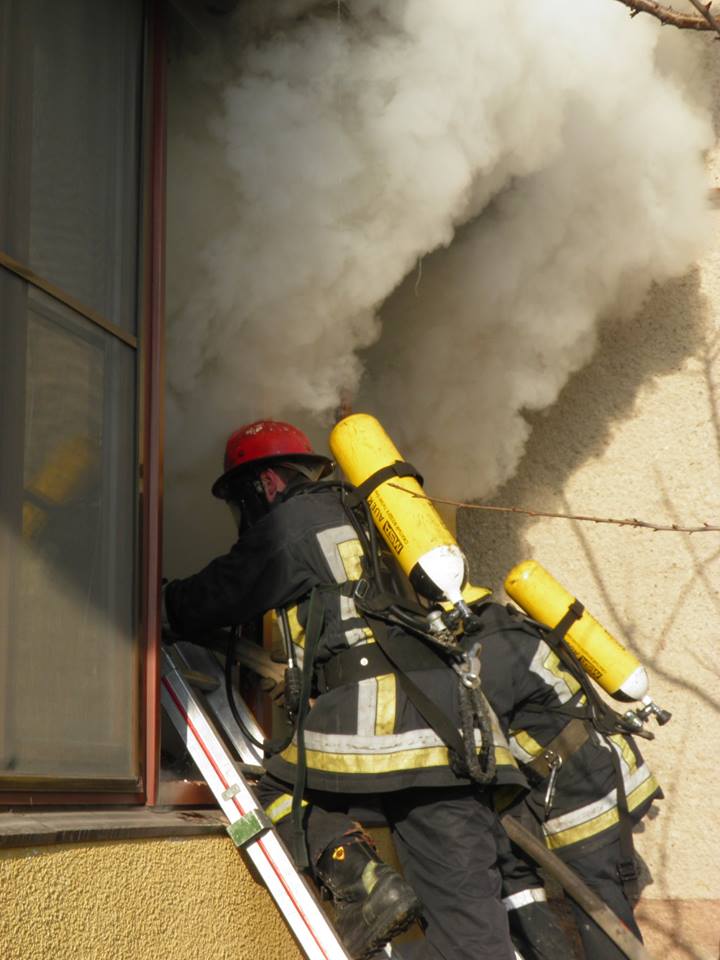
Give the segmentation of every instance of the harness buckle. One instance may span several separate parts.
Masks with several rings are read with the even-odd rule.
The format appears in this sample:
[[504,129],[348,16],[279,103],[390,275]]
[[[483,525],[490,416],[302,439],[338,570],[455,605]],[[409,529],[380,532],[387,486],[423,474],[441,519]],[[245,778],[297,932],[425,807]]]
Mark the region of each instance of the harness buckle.
[[544,809],[546,819],[549,815],[551,810],[556,787],[556,783],[558,775],[563,763],[563,759],[561,755],[552,750],[547,750],[542,757],[548,765],[550,772],[548,783],[544,799]]
[[369,581],[365,578],[359,578],[356,582],[352,593],[353,599],[364,600],[368,594],[370,587]]
[[639,874],[638,873],[637,864],[634,858],[618,861],[616,866],[618,877],[623,884],[632,882],[638,879]]

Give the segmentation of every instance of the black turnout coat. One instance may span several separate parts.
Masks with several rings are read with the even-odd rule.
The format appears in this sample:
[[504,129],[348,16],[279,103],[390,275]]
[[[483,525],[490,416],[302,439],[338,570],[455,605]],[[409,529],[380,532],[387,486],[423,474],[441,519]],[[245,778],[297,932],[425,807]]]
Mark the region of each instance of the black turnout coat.
[[569,715],[557,711],[559,707],[587,703],[579,682],[561,663],[557,655],[543,639],[542,631],[518,612],[495,603],[487,603],[478,611],[482,629],[474,638],[480,648],[482,687],[509,740],[513,754],[528,777],[532,789],[526,801],[542,825],[547,846],[559,855],[568,859],[617,839],[619,831],[619,814],[614,753],[618,759],[631,818],[638,819],[647,811],[654,798],[662,797],[662,791],[641,755],[632,736],[620,734],[601,736],[588,723],[586,742],[562,763],[554,785],[549,811],[545,807],[549,777],[536,774],[526,765],[539,757],[570,720]]
[[[270,610],[284,610],[298,662],[303,663],[309,599],[314,587],[338,586],[315,595],[325,612],[314,667],[320,668],[346,649],[376,643],[370,624],[359,614],[349,590],[340,587],[361,577],[362,546],[337,492],[331,489],[289,496],[240,537],[231,550],[195,575],[167,584],[165,596],[167,616],[174,631],[188,638],[209,628],[245,623]],[[403,693],[394,672],[317,692],[305,724],[307,788],[344,793],[379,793],[413,787],[444,787],[470,783],[451,769],[447,747]],[[456,673],[447,667],[410,671],[412,681],[460,727]],[[525,783],[498,724],[495,729],[496,786],[523,787]],[[294,738],[287,748],[267,761],[268,771],[285,782],[295,782],[298,744]]]

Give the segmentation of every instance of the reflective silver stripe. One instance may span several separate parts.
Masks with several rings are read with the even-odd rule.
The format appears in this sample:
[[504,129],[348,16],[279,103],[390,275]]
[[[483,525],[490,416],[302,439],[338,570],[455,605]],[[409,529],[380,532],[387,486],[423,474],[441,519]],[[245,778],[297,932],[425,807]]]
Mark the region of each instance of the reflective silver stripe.
[[[398,734],[378,735],[342,734],[330,734],[305,730],[305,744],[307,749],[322,752],[348,754],[389,754],[406,750],[427,747],[445,746],[444,742],[431,730],[416,730]],[[475,744],[481,746],[481,733],[475,730]]]
[[510,743],[503,732],[500,726],[499,720],[494,710],[486,700],[486,706],[491,718],[491,728],[493,744],[497,748],[504,748],[509,753],[511,753]]
[[[274,825],[291,813],[293,800],[292,794],[282,794],[265,809],[265,813]],[[308,800],[301,800],[301,806],[304,807],[308,806]]]
[[316,534],[317,539],[336,582],[343,583],[348,579],[342,559],[338,550],[338,544],[350,540],[357,540],[357,535],[349,524],[324,530]]
[[545,902],[547,899],[545,889],[541,887],[529,888],[520,891],[510,896],[503,898],[502,901],[507,911],[515,910],[531,904],[535,902]]
[[[544,641],[539,641],[537,649],[529,666],[529,670],[538,676],[553,689],[561,703],[564,703],[573,696],[574,691],[563,677],[569,675],[560,668],[558,658]],[[580,687],[575,681],[575,690]],[[547,664],[552,664],[552,670]]]
[[340,599],[340,616],[341,620],[347,620],[360,618],[354,601],[352,597],[347,597],[341,594]]
[[[562,815],[553,818],[545,822],[544,829],[546,835],[551,836],[594,819],[609,810],[614,809],[617,805],[617,791],[615,788],[598,800]],[[627,796],[652,776],[648,766],[644,764],[631,774],[622,776]]]
[[373,638],[367,636],[365,627],[358,627],[345,631],[345,638],[349,647],[352,647],[370,642]]
[[[357,736],[374,737],[377,708],[377,681],[373,678],[361,681],[357,683],[358,693]],[[306,744],[309,739],[306,732]]]
[[509,747],[514,757],[521,763],[527,763],[533,760],[535,757],[519,745],[515,736],[511,734],[509,740]]

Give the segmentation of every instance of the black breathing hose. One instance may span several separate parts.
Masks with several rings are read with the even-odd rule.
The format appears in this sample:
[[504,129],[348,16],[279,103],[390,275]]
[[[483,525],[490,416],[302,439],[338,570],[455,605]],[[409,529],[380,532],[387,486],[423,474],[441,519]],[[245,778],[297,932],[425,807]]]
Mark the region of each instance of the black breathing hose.
[[244,737],[248,740],[257,748],[264,751],[265,747],[264,742],[258,740],[250,731],[242,718],[238,709],[234,694],[232,680],[232,671],[235,660],[235,653],[239,631],[239,627],[232,627],[225,662],[225,687],[228,703],[233,716]]

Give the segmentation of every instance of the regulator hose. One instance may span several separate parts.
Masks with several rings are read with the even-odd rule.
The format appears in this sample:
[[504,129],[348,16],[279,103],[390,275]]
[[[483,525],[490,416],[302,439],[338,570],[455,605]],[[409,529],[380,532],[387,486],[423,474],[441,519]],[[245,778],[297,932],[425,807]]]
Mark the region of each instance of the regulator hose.
[[258,749],[265,750],[265,743],[258,740],[250,731],[241,716],[236,703],[232,681],[232,671],[235,660],[235,655],[240,629],[234,626],[231,631],[225,662],[225,688],[227,699],[233,717],[244,737]]

